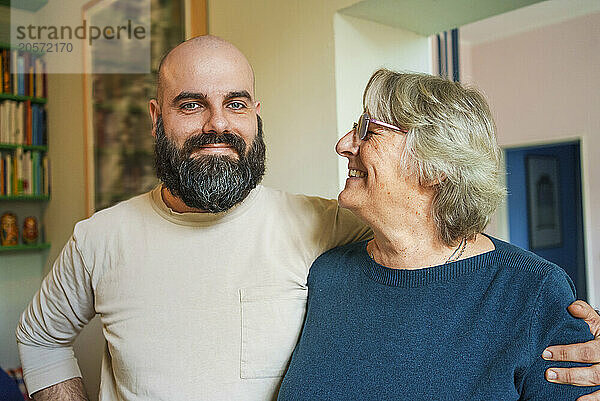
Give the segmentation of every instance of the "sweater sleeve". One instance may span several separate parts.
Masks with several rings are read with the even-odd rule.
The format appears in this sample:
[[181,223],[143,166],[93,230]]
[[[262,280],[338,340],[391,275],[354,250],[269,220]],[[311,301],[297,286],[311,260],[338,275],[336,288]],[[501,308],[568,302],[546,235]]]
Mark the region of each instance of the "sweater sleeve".
[[17,344],[23,368],[24,380],[30,394],[68,379],[81,376],[72,345],[77,335],[94,316],[94,297],[91,282],[91,278],[74,238],[71,238],[67,243],[56,260],[51,271],[44,279],[40,289],[22,315],[16,331]]
[[545,380],[545,371],[551,367],[565,367],[588,366],[584,364],[565,362],[544,361],[541,356],[544,349],[551,345],[568,344],[588,341],[593,338],[587,325],[583,320],[574,318],[567,312],[567,307],[576,299],[574,285],[566,273],[562,269],[556,268],[549,273],[540,289],[532,317],[530,329],[529,357],[530,365],[523,376],[520,400],[556,400],[575,401],[578,397],[599,390],[600,386],[592,387],[580,387],[562,384],[551,383]]

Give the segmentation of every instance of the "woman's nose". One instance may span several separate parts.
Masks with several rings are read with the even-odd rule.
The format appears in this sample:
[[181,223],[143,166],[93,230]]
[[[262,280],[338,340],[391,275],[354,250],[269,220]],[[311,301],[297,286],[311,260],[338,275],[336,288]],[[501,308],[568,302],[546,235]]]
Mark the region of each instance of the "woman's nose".
[[354,137],[356,137],[355,133],[355,129],[352,129],[341,138],[339,140],[336,145],[336,151],[340,156],[347,157],[352,157],[358,155],[359,149],[359,141]]

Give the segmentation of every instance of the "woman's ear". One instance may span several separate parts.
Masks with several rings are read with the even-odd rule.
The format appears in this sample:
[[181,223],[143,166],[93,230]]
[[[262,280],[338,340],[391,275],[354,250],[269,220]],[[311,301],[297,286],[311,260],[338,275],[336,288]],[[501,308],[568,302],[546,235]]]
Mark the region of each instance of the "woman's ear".
[[435,179],[431,180],[427,182],[420,182],[421,185],[427,188],[431,188],[439,186],[443,184],[447,178],[447,176],[443,173],[441,173],[439,177]]

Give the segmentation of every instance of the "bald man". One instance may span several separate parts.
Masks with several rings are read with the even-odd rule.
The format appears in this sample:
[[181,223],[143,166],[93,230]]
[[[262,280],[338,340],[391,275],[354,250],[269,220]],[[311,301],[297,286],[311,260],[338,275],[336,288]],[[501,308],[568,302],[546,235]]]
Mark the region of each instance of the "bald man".
[[74,232],[20,321],[17,337],[27,388],[36,400],[81,400],[86,398],[71,345],[79,332],[94,315],[99,313],[107,346],[103,358],[99,400],[273,400],[302,327],[306,304],[308,268],[319,254],[336,246],[365,238],[370,231],[349,212],[339,209],[335,201],[312,197],[291,195],[258,185],[264,173],[265,154],[259,102],[255,100],[253,71],[244,56],[232,45],[215,37],[203,37],[185,42],[171,51],[161,64],[156,98],[148,102],[156,144],[156,172],[162,183],[152,191],[102,211],[76,225]]
[[[369,237],[370,231],[334,201],[284,193],[258,185],[264,173],[265,152],[259,102],[255,99],[253,70],[239,49],[218,38],[207,36],[190,40],[177,46],[161,62],[156,98],[148,102],[156,145],[156,172],[162,183],[152,191],[102,211],[77,224],[72,235],[19,323],[17,338],[27,386],[35,400],[86,400],[85,392],[71,345],[79,332],[94,315],[99,313],[107,346],[103,357],[100,400],[273,400],[300,332],[305,312],[308,269],[317,256],[330,248]],[[555,356],[578,360],[573,354],[599,350],[597,343],[567,348],[551,348]],[[558,381],[584,382],[595,370],[571,372],[572,380],[552,379]],[[592,327],[596,327],[595,316],[583,302],[580,317],[586,313]],[[563,376],[568,370],[556,370]]]

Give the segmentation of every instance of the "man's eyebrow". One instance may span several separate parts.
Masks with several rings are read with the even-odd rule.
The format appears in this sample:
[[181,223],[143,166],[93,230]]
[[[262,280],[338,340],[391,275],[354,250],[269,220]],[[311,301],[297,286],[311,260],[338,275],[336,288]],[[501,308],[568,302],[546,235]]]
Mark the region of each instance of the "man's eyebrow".
[[239,90],[241,91],[233,91],[226,94],[225,99],[226,100],[230,100],[234,98],[245,98],[249,100],[252,100],[252,98],[248,91],[244,90]]
[[207,98],[206,94],[193,92],[181,92],[172,100],[171,105],[176,106],[180,101],[185,100],[192,100],[190,99],[199,100],[206,100]]

